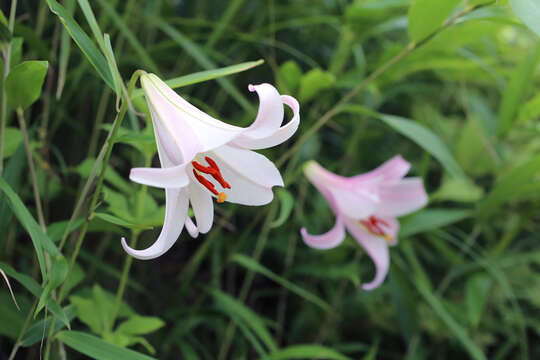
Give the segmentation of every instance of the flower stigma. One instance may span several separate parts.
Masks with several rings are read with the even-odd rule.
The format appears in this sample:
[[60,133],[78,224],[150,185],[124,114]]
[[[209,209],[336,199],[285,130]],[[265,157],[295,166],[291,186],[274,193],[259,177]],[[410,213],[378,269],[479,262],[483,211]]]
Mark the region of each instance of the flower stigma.
[[385,221],[381,219],[374,216],[370,216],[367,220],[360,220],[359,222],[372,234],[377,236],[381,236],[385,238],[388,243],[392,240],[392,236],[384,231],[381,225],[389,228],[389,224]]
[[217,197],[217,202],[222,203],[226,200],[227,196],[224,192],[218,192],[215,187],[214,184],[200,174],[201,173],[208,174],[220,184],[222,188],[226,189],[230,189],[231,187],[229,183],[225,181],[217,164],[211,157],[205,156],[205,159],[209,166],[204,166],[198,162],[194,160],[192,162],[193,168],[193,173],[198,182],[209,190],[213,194]]

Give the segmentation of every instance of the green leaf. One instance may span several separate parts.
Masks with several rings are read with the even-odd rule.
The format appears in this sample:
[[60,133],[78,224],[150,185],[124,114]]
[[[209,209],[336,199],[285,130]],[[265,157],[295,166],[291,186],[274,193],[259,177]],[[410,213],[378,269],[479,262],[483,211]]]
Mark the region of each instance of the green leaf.
[[97,72],[110,88],[114,90],[114,83],[107,61],[103,55],[84,31],[64,7],[54,0],[47,0],[50,10],[59,17],[65,28]]
[[156,359],[143,354],[111,344],[94,336],[83,332],[75,331],[62,331],[57,336],[57,338],[71,348],[96,360],[154,360]]
[[472,216],[473,212],[467,209],[435,209],[431,208],[429,209],[425,209],[407,217],[401,221],[401,227],[399,235],[401,237],[405,237],[428,231],[437,229],[455,223]]
[[378,113],[362,106],[351,105],[343,107],[342,111],[347,112],[369,115],[379,119],[392,128],[416,143],[439,161],[447,171],[455,177],[463,180],[468,181],[466,176],[446,146],[435,133],[421,125],[411,120],[396,116]]
[[306,102],[312,99],[318,95],[322,91],[329,88],[333,88],[335,81],[335,76],[332,74],[324,71],[320,69],[316,68],[311,70],[302,76],[300,83],[299,96],[299,100]]
[[438,29],[462,0],[414,0],[409,9],[409,35],[412,41],[418,42],[424,39]]
[[255,261],[251,258],[241,254],[234,254],[230,260],[246,268],[247,269],[265,276],[281,285],[297,295],[314,304],[318,306],[324,310],[328,310],[330,306],[326,302],[317,296],[306,290],[275,274]]
[[499,110],[497,126],[497,134],[502,135],[506,134],[511,128],[518,116],[517,115],[525,96],[533,84],[534,76],[540,57],[540,43],[531,51],[515,69],[512,74],[509,84],[505,88]]
[[301,345],[294,345],[273,352],[268,356],[260,359],[263,360],[277,360],[300,359],[317,359],[340,360],[351,360],[347,357],[330,348],[314,344],[303,344]]
[[480,200],[484,193],[483,189],[471,182],[464,181],[461,179],[453,177],[447,177],[443,179],[442,184],[436,192],[430,194],[430,201],[432,202],[437,200],[440,201],[450,200],[451,201],[472,203]]
[[47,279],[46,272],[45,260],[43,251],[44,249],[53,256],[62,256],[54,244],[42,230],[19,197],[2,177],[0,177],[0,189],[8,199],[8,203],[14,214],[30,236],[37,256],[43,280]]
[[[264,60],[260,59],[261,60],[245,62],[230,66],[209,70],[197,72],[187,75],[166,80],[167,85],[174,89],[198,83],[223,77],[245,71],[251,69],[264,63]],[[142,89],[137,89],[133,91],[132,99],[142,96],[144,94]]]
[[26,109],[40,97],[42,87],[48,68],[48,62],[44,61],[26,61],[12,68],[7,77],[5,85],[7,94],[7,102],[9,108],[14,109],[21,107],[22,109]]
[[526,25],[540,37],[540,3],[536,0],[510,0],[510,4],[515,14],[519,17],[522,22]]
[[277,346],[275,343],[273,338],[267,329],[262,318],[257,314],[234,298],[227,294],[216,289],[210,289],[209,292],[213,296],[217,306],[225,313],[230,316],[233,321],[241,321],[259,337],[269,350],[273,351],[277,350]]
[[134,316],[123,322],[114,330],[124,334],[131,335],[142,335],[150,333],[155,331],[159,329],[165,325],[164,321],[156,317]]
[[466,302],[468,314],[468,318],[472,327],[475,328],[479,325],[487,300],[490,295],[489,289],[490,289],[492,282],[491,277],[484,273],[477,273],[468,278],[466,285]]
[[295,61],[289,60],[281,65],[278,72],[278,84],[280,89],[287,93],[295,94],[300,86],[300,82],[302,78],[302,70]]
[[22,132],[18,128],[12,127],[6,127],[5,131],[4,140],[4,150],[3,154],[4,160],[12,155],[13,155],[21,143],[23,138]]
[[[21,340],[21,346],[26,347],[31,346],[41,341],[49,332],[53,317],[48,317],[45,319],[37,322],[28,328]],[[64,312],[67,316],[68,321],[70,321],[75,317],[76,311],[75,307],[70,305],[63,309]],[[55,318],[54,325],[54,329],[53,333],[57,332],[64,327],[64,322]]]
[[477,210],[480,215],[486,217],[499,209],[502,204],[510,200],[515,199],[519,196],[524,195],[530,195],[531,189],[534,190],[534,186],[539,186],[540,182],[536,177],[540,170],[540,155],[538,155],[523,164],[511,170],[499,181],[496,184],[492,190],[477,206]]
[[98,212],[97,211],[94,215],[94,216],[103,220],[107,222],[127,228],[138,229],[152,229],[152,227],[132,223],[122,219],[110,214]]
[[271,223],[271,228],[279,227],[285,223],[289,217],[293,208],[294,204],[294,199],[290,192],[283,188],[281,188],[275,191],[280,201],[281,206],[280,211],[278,218]]

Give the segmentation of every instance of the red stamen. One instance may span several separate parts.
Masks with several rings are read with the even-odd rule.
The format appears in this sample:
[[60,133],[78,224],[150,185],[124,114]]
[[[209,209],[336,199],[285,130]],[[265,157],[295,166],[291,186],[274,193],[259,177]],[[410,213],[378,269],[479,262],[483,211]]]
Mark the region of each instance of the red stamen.
[[220,170],[217,164],[214,160],[207,156],[206,155],[205,159],[210,166],[204,166],[196,161],[192,161],[194,168],[203,173],[211,175],[215,180],[219,182],[222,187],[225,188],[230,189],[231,187],[223,178],[221,174]]
[[370,216],[367,220],[360,220],[360,223],[366,227],[368,231],[375,235],[381,236],[385,236],[386,235],[385,231],[381,228],[379,224],[381,224],[388,227],[389,226],[387,222],[374,216]]
[[[218,193],[213,184],[195,171],[195,169],[194,168],[193,173],[194,175],[197,180],[210,191],[215,195],[218,196]],[[194,167],[196,168],[195,164]],[[192,162],[195,163],[195,161]]]
[[219,182],[222,187],[230,189],[231,187],[223,178],[221,174],[220,170],[217,164],[214,160],[207,156],[206,155],[205,159],[212,169],[216,171],[210,174],[215,180]]

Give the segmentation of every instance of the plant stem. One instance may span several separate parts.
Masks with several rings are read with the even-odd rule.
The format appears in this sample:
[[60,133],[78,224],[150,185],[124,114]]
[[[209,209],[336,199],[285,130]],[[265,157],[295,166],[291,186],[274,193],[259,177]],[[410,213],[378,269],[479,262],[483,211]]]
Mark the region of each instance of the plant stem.
[[[7,119],[7,98],[5,88],[5,83],[10,70],[11,50],[11,40],[4,53],[4,69],[2,83],[2,97],[0,119],[0,176],[3,171],[3,155],[4,141],[5,131]],[[17,0],[12,0],[11,5],[8,27],[11,34],[13,33],[14,23],[17,4]]]
[[24,117],[23,109],[19,107],[16,112],[20,128],[23,135],[23,141],[25,149],[30,173],[33,192],[37,215],[40,226],[43,231],[46,232],[46,227],[40,198],[39,189],[37,183],[36,173],[32,157],[32,152],[30,147],[27,129]]

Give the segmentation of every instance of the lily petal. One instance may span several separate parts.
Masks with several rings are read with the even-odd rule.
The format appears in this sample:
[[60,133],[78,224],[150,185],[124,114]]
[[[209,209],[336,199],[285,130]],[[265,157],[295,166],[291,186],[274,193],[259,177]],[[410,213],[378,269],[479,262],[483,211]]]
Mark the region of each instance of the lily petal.
[[376,212],[382,216],[394,217],[398,217],[418,210],[426,205],[428,201],[428,197],[425,191],[422,180],[421,178],[405,178],[396,183],[384,184],[380,185],[380,192],[381,202],[377,208]]
[[258,139],[266,137],[275,132],[280,126],[283,120],[284,114],[283,104],[279,93],[275,87],[266,83],[256,85],[249,85],[248,89],[252,92],[257,92],[260,103],[257,116],[253,123],[247,128],[245,130],[242,135]]
[[199,233],[206,233],[210,230],[213,223],[214,214],[214,210],[213,201],[211,196],[206,188],[203,189],[201,185],[193,181],[189,185],[190,200],[191,206],[193,210],[196,220],[196,226]]
[[146,74],[141,77],[141,83],[148,101],[153,109],[156,116],[156,121],[160,121],[166,129],[175,139],[176,145],[183,150],[185,162],[192,159],[196,152],[203,152],[220,146],[230,141],[242,133],[246,129],[239,127],[230,125],[212,117],[191,104],[185,100],[175,92],[163,81],[153,74]]
[[[254,150],[268,148],[281,144],[290,138],[297,130],[300,122],[299,105],[298,101],[293,97],[286,95],[281,95],[281,101],[292,109],[293,112],[293,116],[287,124],[278,128],[271,134],[261,138],[252,137],[249,132],[244,133],[236,138],[232,142],[233,144],[241,147]],[[281,104],[279,108],[283,108]]]
[[189,216],[187,216],[185,222],[185,227],[189,234],[192,238],[197,238],[199,234],[199,231],[197,227]]
[[183,228],[186,217],[187,219],[188,203],[188,198],[185,189],[166,189],[166,210],[164,222],[160,235],[153,245],[143,250],[135,250],[127,245],[125,238],[121,239],[122,246],[128,254],[138,259],[147,260],[155,258],[160,256],[169,250],[177,240]]
[[362,288],[367,291],[375,289],[383,282],[387,275],[390,263],[388,246],[385,237],[374,235],[365,230],[359,223],[351,219],[345,219],[345,225],[348,230],[372,259],[375,265],[376,272],[374,278],[371,282],[362,284]]
[[336,222],[333,228],[327,232],[323,234],[317,235],[312,235],[307,232],[306,228],[301,228],[301,234],[305,243],[309,246],[318,249],[330,249],[335,247],[342,243],[345,238],[345,227],[341,216],[336,216]]
[[224,180],[225,178],[232,188],[226,190],[227,198],[229,202],[247,205],[263,205],[269,203],[273,198],[272,186],[284,186],[283,180],[278,170],[273,163],[264,156],[253,151],[226,145],[212,151],[211,154],[219,164]]
[[410,169],[410,163],[405,160],[401,155],[397,155],[384,163],[375,169],[366,173],[354,176],[350,179],[355,182],[360,181],[361,182],[374,179],[379,179],[385,181],[400,180],[407,174]]
[[313,185],[317,187],[320,192],[324,194],[330,194],[334,202],[336,207],[335,211],[341,212],[351,218],[358,219],[366,218],[373,214],[378,204],[379,200],[376,191],[373,189],[378,185],[376,182],[370,181],[355,186],[349,179],[332,173],[324,168],[314,161],[309,161],[305,168],[304,172]]
[[164,188],[181,188],[189,184],[189,178],[186,171],[187,164],[182,164],[176,166],[164,168],[132,168],[129,177],[132,181],[142,184],[155,187]]

